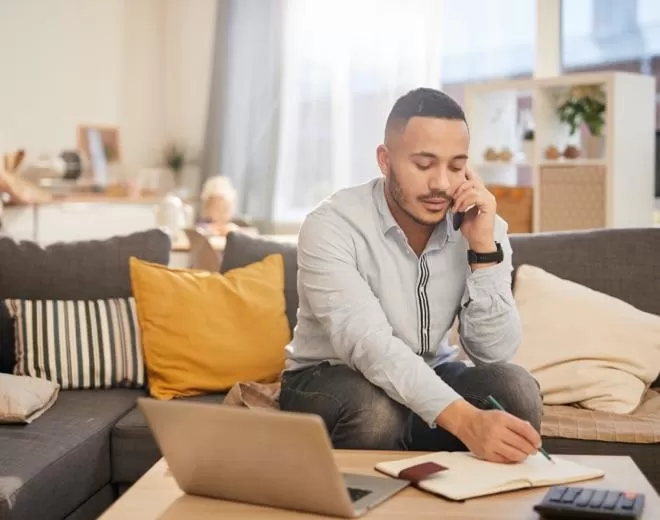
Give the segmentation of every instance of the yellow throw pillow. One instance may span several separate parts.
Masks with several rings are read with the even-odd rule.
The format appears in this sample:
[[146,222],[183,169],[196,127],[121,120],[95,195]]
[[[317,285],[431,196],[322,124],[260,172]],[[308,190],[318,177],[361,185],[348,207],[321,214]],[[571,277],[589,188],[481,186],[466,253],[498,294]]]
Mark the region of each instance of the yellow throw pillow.
[[171,268],[133,258],[130,259],[130,274],[141,332],[143,349],[151,396],[161,400],[227,390],[238,381],[272,381],[277,379],[284,366],[284,348],[291,337],[285,312],[283,258],[278,254],[272,254],[258,262],[222,274],[199,270]]
[[545,404],[552,405],[578,404],[590,410],[626,414],[636,410],[649,384],[658,376],[660,368],[660,317],[644,312],[621,300],[574,282],[560,278],[538,267],[522,264],[517,271],[514,295],[522,323],[522,344],[512,361],[527,369],[539,381]]

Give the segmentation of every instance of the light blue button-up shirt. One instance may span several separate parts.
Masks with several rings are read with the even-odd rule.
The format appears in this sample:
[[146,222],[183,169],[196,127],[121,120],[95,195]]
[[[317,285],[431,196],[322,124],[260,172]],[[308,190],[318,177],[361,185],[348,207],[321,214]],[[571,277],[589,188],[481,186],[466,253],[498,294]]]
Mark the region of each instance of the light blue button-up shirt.
[[449,330],[458,315],[461,342],[466,352],[475,364],[509,360],[514,354],[520,341],[521,327],[511,288],[512,258],[506,223],[497,217],[494,236],[504,249],[504,261],[496,265],[471,271],[467,258],[467,242],[459,231],[453,231],[450,215],[436,226],[423,253],[418,257],[409,245],[403,232],[392,216],[385,198],[383,176],[364,184],[339,191],[316,207],[303,222],[298,239],[298,285],[299,301],[298,320],[291,343],[286,347],[288,369],[296,369],[325,361],[345,364],[362,373],[368,380],[432,425],[439,414],[460,396],[434,373],[433,367],[456,358],[457,348],[449,344]]

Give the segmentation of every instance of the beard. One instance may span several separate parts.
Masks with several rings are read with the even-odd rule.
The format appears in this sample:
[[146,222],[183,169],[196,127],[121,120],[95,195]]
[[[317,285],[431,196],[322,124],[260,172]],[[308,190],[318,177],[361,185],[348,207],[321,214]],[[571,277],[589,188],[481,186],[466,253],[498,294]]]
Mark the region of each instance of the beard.
[[[400,209],[414,221],[419,224],[425,226],[435,226],[445,218],[448,210],[441,214],[438,214],[434,217],[426,217],[415,213],[403,192],[396,173],[390,166],[387,178],[388,182],[386,184],[391,197]],[[453,198],[443,190],[431,190],[428,194],[416,198],[421,203],[426,200],[443,198],[448,201],[450,207],[453,202]]]

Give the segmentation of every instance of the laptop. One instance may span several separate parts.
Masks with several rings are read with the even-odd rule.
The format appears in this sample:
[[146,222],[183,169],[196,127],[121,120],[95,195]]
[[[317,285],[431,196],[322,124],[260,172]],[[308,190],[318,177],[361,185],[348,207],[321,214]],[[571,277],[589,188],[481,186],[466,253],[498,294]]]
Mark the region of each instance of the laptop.
[[409,485],[408,481],[387,477],[340,473],[334,459],[331,442],[323,421],[318,415],[280,411],[252,409],[191,401],[163,401],[150,398],[138,398],[138,404],[177,484],[187,494],[346,518],[360,517]]

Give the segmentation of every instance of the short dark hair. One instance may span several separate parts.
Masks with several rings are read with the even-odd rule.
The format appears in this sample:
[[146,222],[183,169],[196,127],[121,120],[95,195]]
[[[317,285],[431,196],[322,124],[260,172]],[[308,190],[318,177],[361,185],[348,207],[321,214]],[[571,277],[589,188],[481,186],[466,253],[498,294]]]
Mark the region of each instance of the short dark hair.
[[455,100],[445,93],[431,88],[418,88],[408,92],[396,100],[387,120],[385,130],[386,135],[391,131],[399,131],[406,126],[409,120],[413,117],[429,117],[459,120],[466,121],[465,114],[462,108]]

